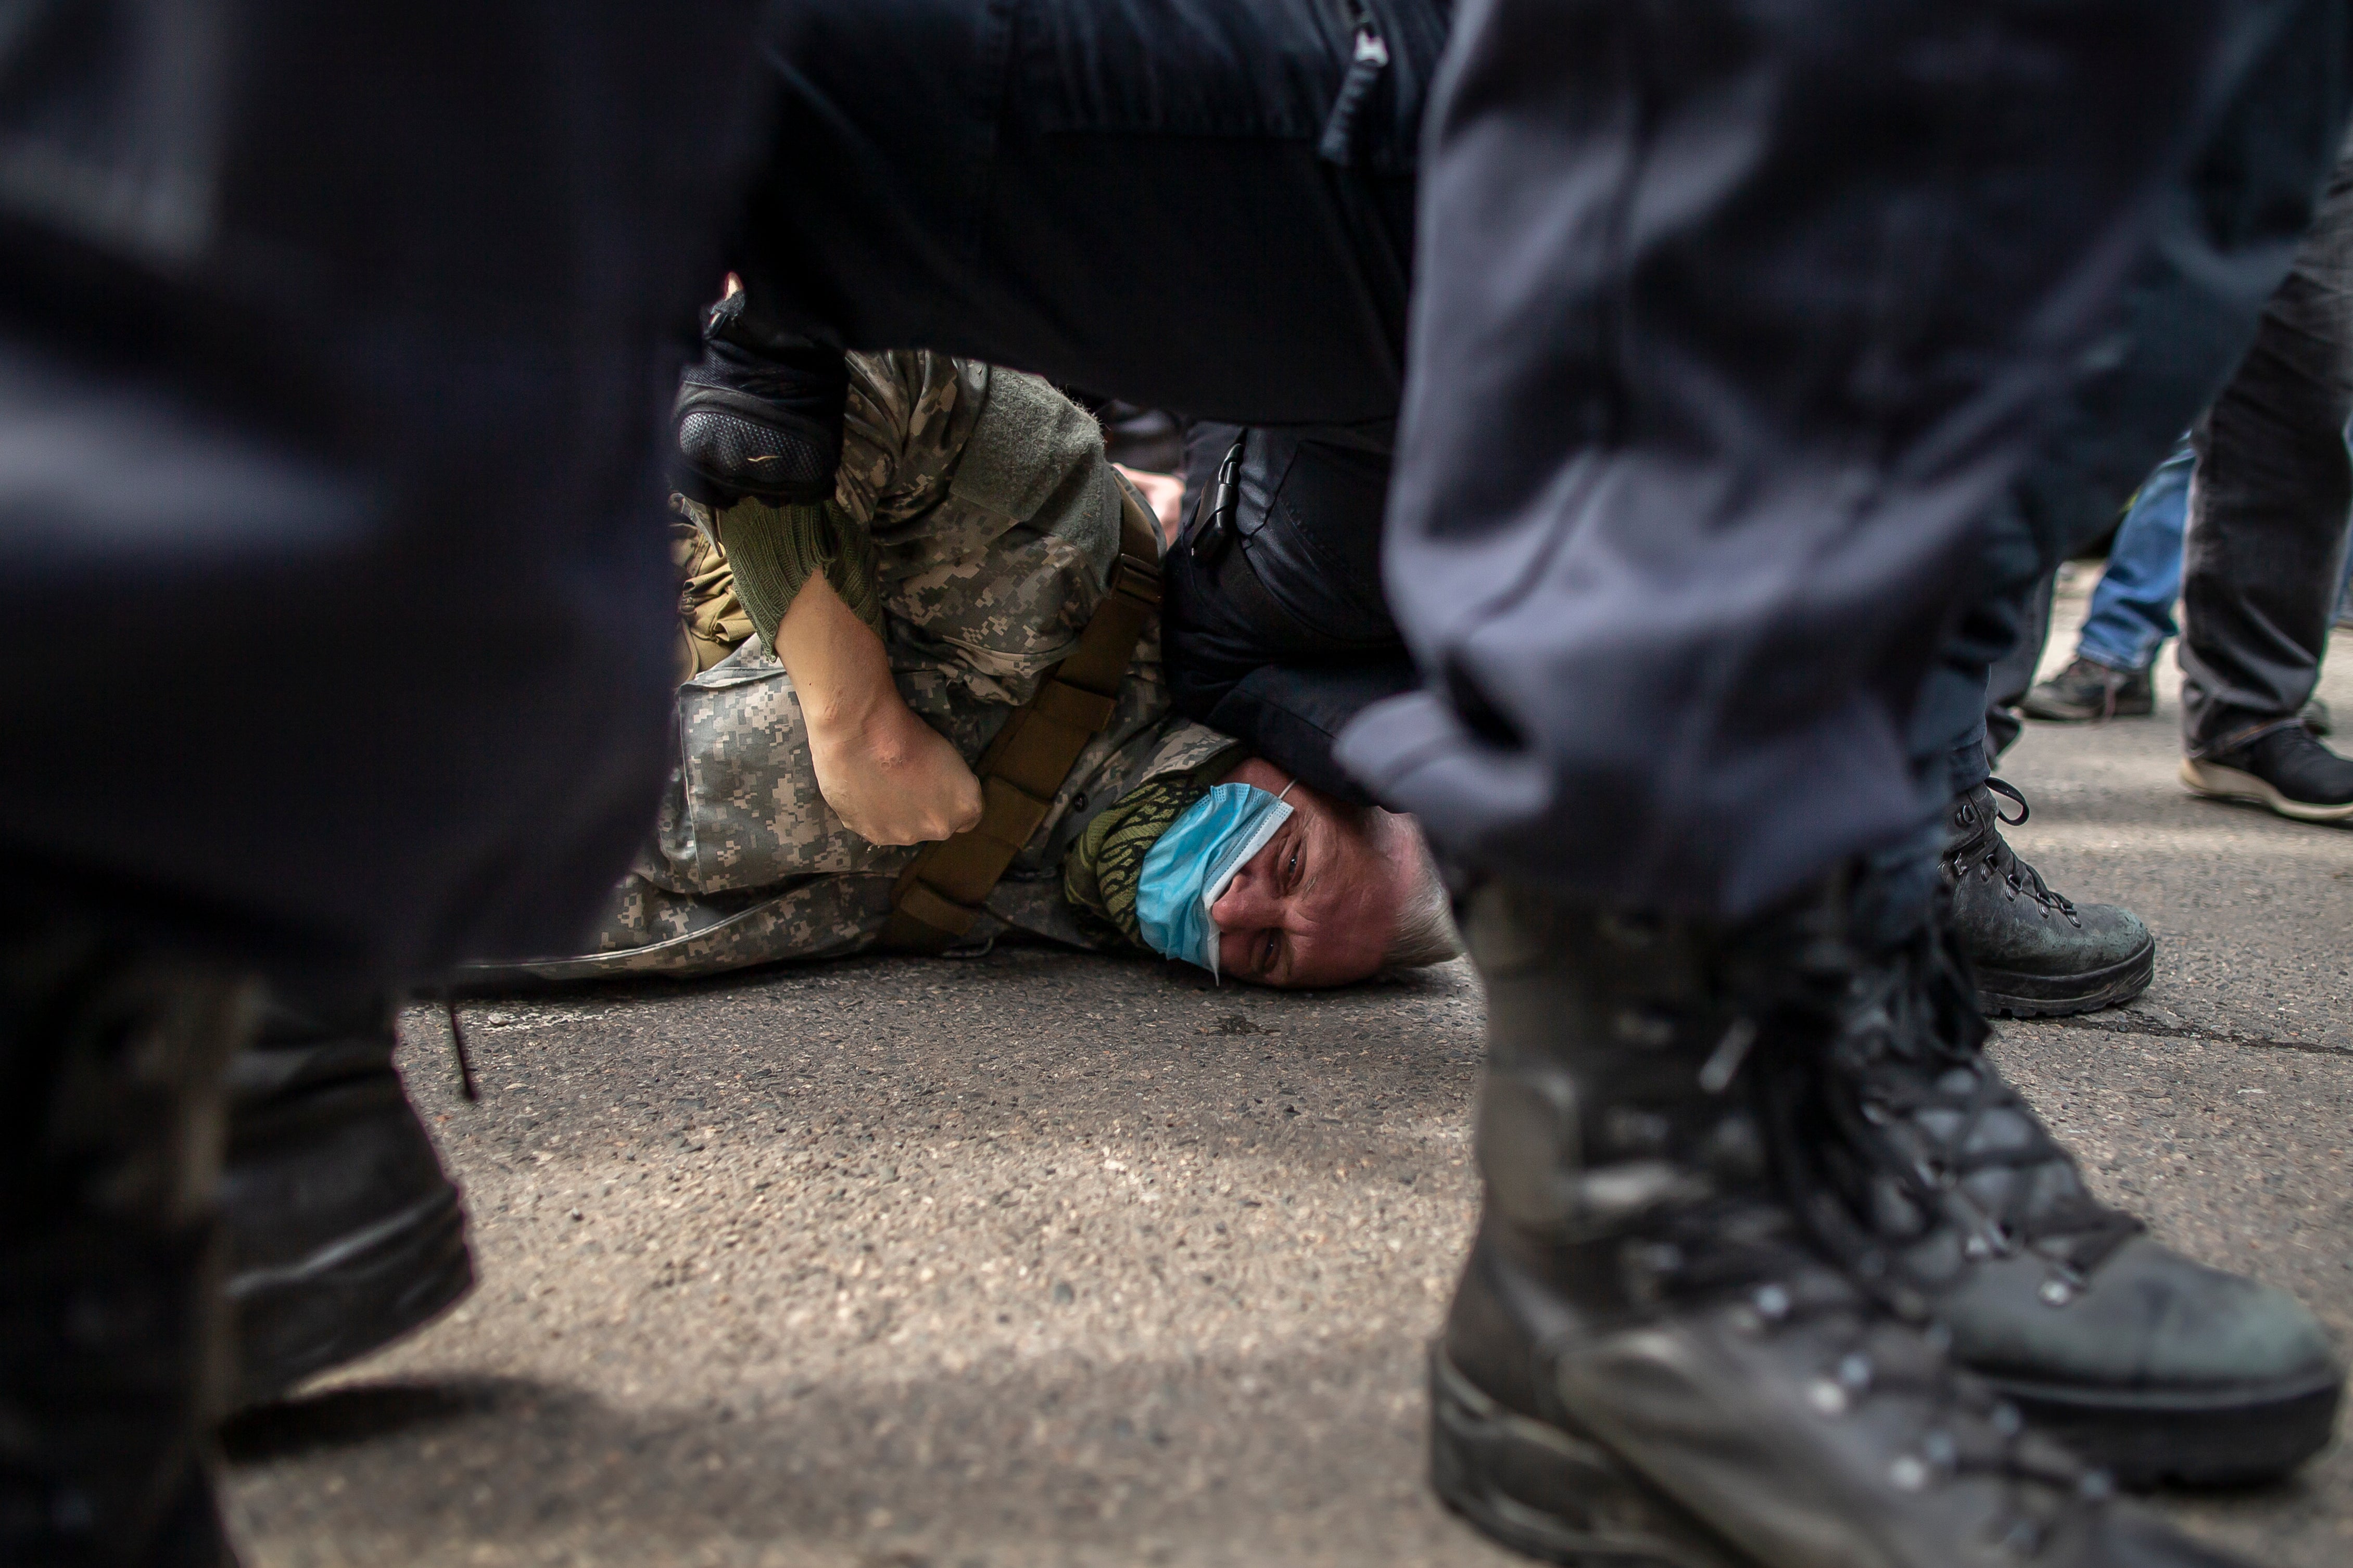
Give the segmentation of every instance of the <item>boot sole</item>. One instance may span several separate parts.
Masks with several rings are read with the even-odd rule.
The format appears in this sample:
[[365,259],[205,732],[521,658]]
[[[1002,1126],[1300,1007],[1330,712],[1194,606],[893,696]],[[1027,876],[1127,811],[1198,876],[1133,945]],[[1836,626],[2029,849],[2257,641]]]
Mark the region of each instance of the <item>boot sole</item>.
[[2156,942],[2152,937],[2128,958],[2100,969],[2069,975],[2049,976],[1978,966],[1977,973],[1979,1007],[1986,1016],[2027,1018],[2070,1016],[2119,1005],[2141,994],[2152,982]]
[[1438,1344],[1430,1349],[1431,1482],[1441,1501],[1478,1531],[1514,1551],[1574,1568],[1756,1568],[1755,1559],[1740,1552],[1599,1446],[1567,1431],[1506,1409],[1463,1376]]
[[240,1360],[237,1403],[239,1408],[273,1400],[307,1377],[373,1352],[428,1322],[465,1295],[474,1281],[462,1211],[455,1189],[448,1189],[319,1249],[296,1263],[237,1274],[227,1282]]
[[2211,798],[2244,802],[2263,805],[2277,815],[2295,820],[2316,823],[2334,823],[2353,820],[2353,804],[2303,803],[2291,799],[2268,782],[2254,774],[2186,757],[2179,769],[2181,781],[2193,794]]
[[1983,1381],[2020,1408],[2033,1426],[2065,1443],[2085,1460],[2109,1469],[2122,1485],[2140,1489],[2160,1485],[2227,1486],[2270,1480],[2287,1474],[2327,1444],[2334,1430],[2343,1382],[2333,1371],[2287,1384],[2247,1386],[2199,1396],[2154,1392],[2105,1392],[2031,1384],[1979,1373]]
[[2049,708],[2021,703],[2019,711],[2027,718],[2042,722],[2097,724],[2110,719],[2154,717],[2154,702],[2147,705],[2120,705],[2111,711],[2101,709]]

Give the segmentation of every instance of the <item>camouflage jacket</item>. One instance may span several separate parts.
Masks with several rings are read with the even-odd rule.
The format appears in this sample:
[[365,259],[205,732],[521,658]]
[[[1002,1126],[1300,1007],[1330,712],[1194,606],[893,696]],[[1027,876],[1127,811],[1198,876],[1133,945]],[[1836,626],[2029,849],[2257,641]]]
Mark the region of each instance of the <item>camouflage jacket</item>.
[[[976,761],[1008,715],[1072,647],[1103,595],[1119,543],[1119,493],[1093,420],[1039,378],[923,352],[852,356],[849,411],[837,502],[875,542],[895,683],[911,708]],[[606,907],[586,953],[517,966],[544,978],[572,978],[627,973],[704,973],[779,960],[841,955],[872,946],[887,919],[890,890],[917,848],[876,847],[849,831],[820,796],[791,679],[744,621],[706,517],[681,539],[683,664],[693,672],[677,690],[675,765],[651,837]],[[1155,626],[1138,647],[1109,727],[1082,754],[1045,820],[991,898],[976,942],[1014,928],[1084,945],[1060,890],[1060,859],[1092,816],[1148,778],[1200,764],[1231,741],[1170,713]]]

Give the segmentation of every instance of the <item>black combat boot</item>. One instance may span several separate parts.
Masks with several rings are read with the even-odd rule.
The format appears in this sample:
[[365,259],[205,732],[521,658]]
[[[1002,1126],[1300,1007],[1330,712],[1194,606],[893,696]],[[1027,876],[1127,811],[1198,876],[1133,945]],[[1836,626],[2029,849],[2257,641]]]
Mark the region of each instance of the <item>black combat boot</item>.
[[280,1003],[271,1005],[255,1047],[239,1054],[231,1069],[231,1105],[223,1200],[230,1243],[228,1288],[239,1353],[236,1403],[241,1406],[276,1397],[305,1377],[367,1353],[426,1323],[457,1301],[473,1283],[461,1205],[392,1064],[396,1041],[390,1005],[379,1002],[321,1016]]
[[1476,1135],[1486,1205],[1433,1363],[1433,1480],[1442,1499],[1498,1541],[1554,1561],[1607,1568],[1816,1568],[1830,1563],[1963,1568],[2016,1560],[2061,1568],[2186,1568],[2230,1562],[2111,1496],[2111,1485],[1951,1362],[1925,1298],[1905,1287],[1849,1215],[1820,1231],[1799,1216],[1846,1200],[1809,1146],[1836,1126],[1841,1085],[1827,1069],[1860,986],[1896,963],[1862,952],[1847,932],[1846,896],[1832,890],[1736,932],[1688,921],[1631,922],[1492,884],[1468,900],[1464,932],[1489,987],[1491,1048]]
[[2093,1199],[2073,1163],[1981,1051],[1986,1027],[1968,1005],[1968,982],[1933,927],[1907,964],[1865,971],[1834,1051],[1835,1127],[1812,1143],[1854,1214],[1868,1216],[1851,1246],[1886,1261],[1888,1276],[1922,1293],[1952,1335],[1953,1354],[2045,1428],[2129,1484],[2246,1482],[2284,1474],[2323,1447],[2332,1432],[2343,1379],[2319,1323],[2285,1293],[2190,1262],[2147,1238],[2139,1222]]
[[[2014,788],[1996,778],[1954,799],[1941,870],[1952,896],[1954,933],[1976,972],[1979,1006],[1989,1016],[2029,1017],[2066,1016],[2122,1005],[2146,991],[2153,975],[2155,940],[2138,917],[2119,906],[2075,905],[2057,893],[2004,841],[2000,826],[2026,821],[2025,802]],[[2001,817],[1996,794],[2018,803],[2015,817]]]
[[0,931],[0,1563],[67,1568],[224,1568],[234,1562],[214,1504],[211,1434],[226,1393],[227,1349],[219,1307],[220,1250],[215,1196],[222,1129],[222,1074],[253,1017],[251,989],[197,966],[142,957],[58,920],[38,932]]

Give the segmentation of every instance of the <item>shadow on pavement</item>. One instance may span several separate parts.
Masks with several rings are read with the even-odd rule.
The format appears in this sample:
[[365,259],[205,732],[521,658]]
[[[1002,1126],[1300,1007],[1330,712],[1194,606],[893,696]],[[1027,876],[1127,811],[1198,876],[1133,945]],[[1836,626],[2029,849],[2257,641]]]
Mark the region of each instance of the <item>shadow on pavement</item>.
[[1105,1365],[1024,1360],[881,1384],[857,1378],[774,1384],[701,1406],[625,1409],[582,1392],[499,1382],[341,1389],[241,1420],[237,1458],[248,1463],[291,1453],[258,1447],[264,1436],[311,1445],[308,1459],[244,1490],[247,1508],[270,1513],[299,1507],[308,1529],[369,1561],[483,1561],[557,1552],[573,1562],[698,1561],[754,1542],[808,1562],[847,1551],[854,1561],[1060,1561],[1182,1541],[1219,1557],[1255,1545],[1282,1558],[1284,1539],[1303,1532],[1364,1563],[1487,1560],[1423,1492],[1419,1341],[1386,1335],[1288,1355],[1144,1358]]
[[264,1404],[238,1412],[224,1423],[219,1435],[223,1450],[231,1464],[259,1464],[392,1438],[545,1399],[552,1392],[522,1379],[483,1378],[346,1385]]

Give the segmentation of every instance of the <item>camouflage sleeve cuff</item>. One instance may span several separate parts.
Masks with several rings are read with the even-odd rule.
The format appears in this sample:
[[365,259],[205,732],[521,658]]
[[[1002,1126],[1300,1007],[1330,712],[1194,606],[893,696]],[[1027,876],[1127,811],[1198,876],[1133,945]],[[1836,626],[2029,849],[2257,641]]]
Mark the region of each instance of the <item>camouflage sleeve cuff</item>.
[[876,554],[870,535],[831,502],[778,507],[747,497],[715,514],[719,542],[732,569],[737,596],[764,642],[773,650],[779,624],[801,589],[812,576],[823,574],[860,619],[881,635],[883,629]]

